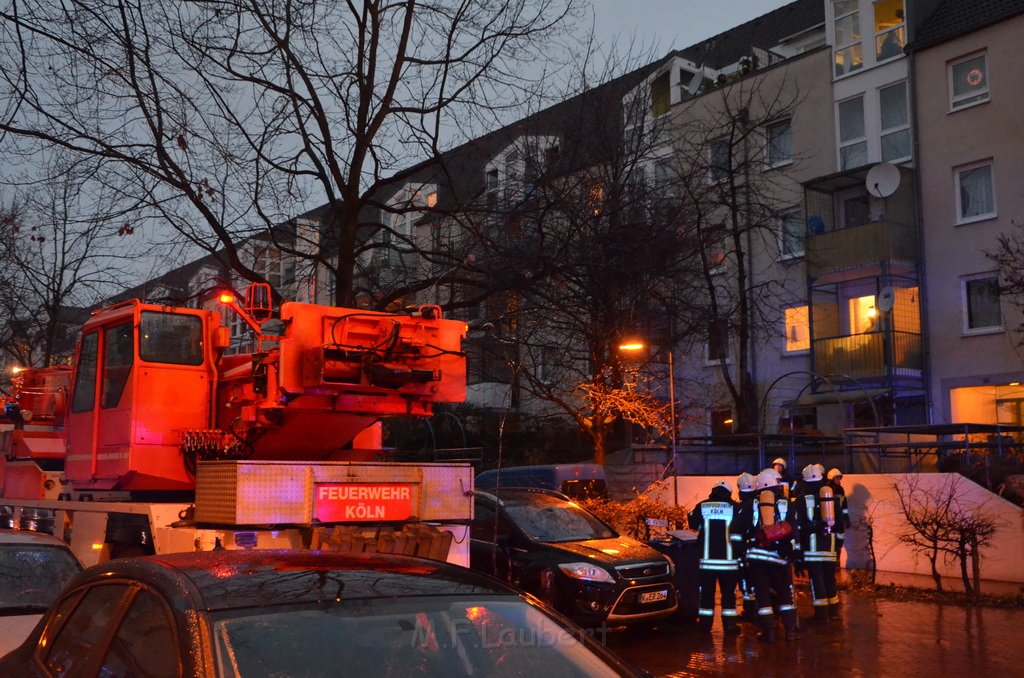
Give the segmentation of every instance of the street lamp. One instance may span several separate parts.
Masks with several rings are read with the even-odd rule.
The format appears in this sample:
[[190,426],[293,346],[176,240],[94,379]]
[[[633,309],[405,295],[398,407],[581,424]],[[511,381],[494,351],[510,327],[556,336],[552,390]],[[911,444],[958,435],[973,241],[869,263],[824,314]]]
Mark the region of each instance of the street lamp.
[[[669,373],[670,426],[670,442],[673,476],[674,498],[675,507],[679,505],[678,488],[678,482],[675,477],[678,473],[678,463],[676,435],[676,416],[673,350],[667,350]],[[618,348],[620,352],[636,354],[647,349],[647,345],[641,340],[632,339],[619,344]]]

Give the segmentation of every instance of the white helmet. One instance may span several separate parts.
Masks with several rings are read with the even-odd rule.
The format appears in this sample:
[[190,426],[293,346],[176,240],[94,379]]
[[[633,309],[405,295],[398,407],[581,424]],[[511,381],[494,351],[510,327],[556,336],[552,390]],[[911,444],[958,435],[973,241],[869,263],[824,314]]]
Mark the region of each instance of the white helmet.
[[779,477],[778,472],[773,469],[767,469],[758,474],[755,485],[757,490],[769,489],[777,487],[779,484]]
[[771,463],[772,468],[776,465],[781,465],[785,469],[789,467],[785,459],[781,457],[774,459]]
[[747,472],[743,472],[738,476],[736,480],[739,491],[744,492],[753,490],[755,486],[755,477],[751,474]]
[[732,489],[727,481],[722,480],[715,483],[712,489],[720,488],[724,488],[729,494],[732,494]]
[[843,474],[838,468],[833,468],[828,471],[827,478],[830,480],[838,479],[842,480]]
[[808,464],[802,471],[802,476],[804,481],[809,482],[814,482],[822,480],[822,475],[823,467],[819,464]]

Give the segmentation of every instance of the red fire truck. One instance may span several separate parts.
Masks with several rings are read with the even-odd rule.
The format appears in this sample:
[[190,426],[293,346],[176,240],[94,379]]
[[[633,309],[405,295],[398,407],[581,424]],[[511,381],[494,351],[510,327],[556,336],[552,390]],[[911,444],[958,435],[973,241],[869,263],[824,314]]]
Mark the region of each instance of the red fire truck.
[[434,403],[462,401],[465,396],[464,323],[442,318],[438,306],[422,306],[409,316],[285,301],[274,313],[267,285],[252,285],[241,304],[232,293],[219,297],[251,330],[251,351],[233,352],[221,311],[172,307],[131,300],[95,311],[81,330],[73,366],[25,370],[16,376],[0,419],[0,515],[14,526],[42,526],[65,538],[86,565],[119,555],[217,548],[302,547],[415,552],[466,565],[465,534],[472,516],[472,468],[467,464],[398,464],[379,461],[383,417],[429,417]]

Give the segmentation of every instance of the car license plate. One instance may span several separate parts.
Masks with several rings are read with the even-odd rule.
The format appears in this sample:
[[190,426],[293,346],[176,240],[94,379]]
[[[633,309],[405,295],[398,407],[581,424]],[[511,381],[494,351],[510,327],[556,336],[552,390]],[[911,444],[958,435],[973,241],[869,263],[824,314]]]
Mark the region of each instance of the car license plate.
[[666,600],[668,596],[668,590],[659,590],[657,591],[644,592],[640,594],[640,603],[643,604],[658,602]]

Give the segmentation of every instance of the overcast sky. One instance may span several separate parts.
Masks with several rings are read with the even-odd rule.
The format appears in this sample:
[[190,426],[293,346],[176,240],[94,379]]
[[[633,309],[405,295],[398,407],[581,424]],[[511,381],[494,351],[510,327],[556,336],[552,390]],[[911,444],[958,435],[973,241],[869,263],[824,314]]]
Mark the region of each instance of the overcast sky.
[[719,0],[715,1],[681,0],[592,0],[596,33],[604,44],[616,39],[628,42],[630,35],[635,34],[637,43],[649,49],[653,54],[661,56],[671,50],[684,48],[790,3],[793,0]]

